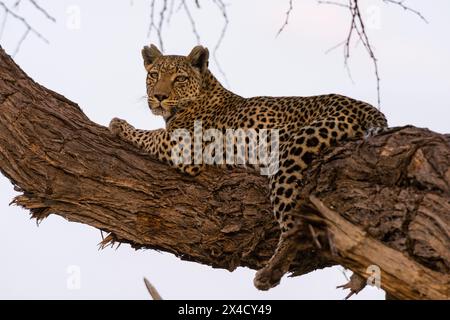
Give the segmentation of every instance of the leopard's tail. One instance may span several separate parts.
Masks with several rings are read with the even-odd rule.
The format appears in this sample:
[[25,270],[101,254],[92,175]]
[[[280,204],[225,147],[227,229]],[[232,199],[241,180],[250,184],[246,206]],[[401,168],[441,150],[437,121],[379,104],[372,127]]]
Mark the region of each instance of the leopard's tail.
[[384,131],[388,128],[388,123],[386,118],[382,112],[376,108],[370,105],[368,105],[370,108],[367,113],[364,114],[363,119],[361,119],[361,124],[365,132],[364,136],[367,137],[375,135],[380,133]]

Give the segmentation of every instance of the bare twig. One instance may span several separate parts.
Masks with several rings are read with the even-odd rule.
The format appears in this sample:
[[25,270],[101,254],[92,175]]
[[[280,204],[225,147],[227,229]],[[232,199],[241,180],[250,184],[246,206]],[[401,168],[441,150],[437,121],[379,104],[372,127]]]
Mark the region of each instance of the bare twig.
[[162,38],[162,32],[164,19],[167,8],[167,0],[164,0],[163,2],[163,6],[160,12],[160,15],[158,27],[156,29],[159,41],[160,48],[164,53],[164,50]]
[[349,5],[334,1],[323,1],[319,0],[318,3],[319,4],[323,4],[334,5],[342,7],[349,9],[350,9],[350,6]]
[[333,5],[345,8],[349,10],[351,15],[350,26],[345,40],[332,47],[325,52],[327,53],[339,47],[343,46],[344,50],[344,66],[352,83],[353,81],[348,62],[350,55],[350,46],[354,35],[356,34],[358,40],[362,43],[368,54],[373,64],[376,81],[377,99],[377,104],[379,108],[381,104],[380,81],[378,62],[372,46],[367,35],[363,19],[361,15],[358,0],[348,0],[348,5],[346,4],[334,1],[318,1],[319,4],[324,4]]
[[408,11],[416,15],[426,23],[428,23],[428,20],[418,11],[404,4],[405,0],[398,1],[394,0],[383,0],[384,3],[389,4],[394,4],[400,7],[406,11]]
[[[162,34],[164,23],[170,24],[174,12],[178,12],[179,10],[183,10],[187,17],[190,23],[192,31],[198,44],[200,44],[201,40],[200,34],[195,20],[192,14],[192,8],[197,9],[201,9],[200,5],[200,1],[194,1],[193,7],[189,5],[190,3],[185,0],[165,0],[161,1],[161,8],[158,15],[156,14],[157,6],[157,0],[152,0],[150,3],[150,24],[149,22],[147,37],[150,37],[153,30],[155,30],[161,51],[164,52],[164,43]],[[226,84],[228,85],[228,81],[217,57],[217,53],[224,39],[229,23],[229,19],[226,8],[226,5],[223,0],[211,0],[219,10],[223,18],[224,23],[216,43],[213,50],[213,57],[216,65]]]
[[345,268],[341,266],[340,269],[340,270],[342,274],[348,283],[349,279],[349,278],[346,273],[346,269]]
[[2,38],[3,32],[4,31],[8,16],[7,12],[5,10],[5,15],[2,21],[0,28],[0,39]]
[[222,14],[224,21],[224,23],[218,40],[214,48],[213,53],[213,57],[216,65],[222,77],[229,88],[229,84],[225,73],[221,67],[221,66],[217,57],[217,53],[219,48],[221,45],[227,30],[229,22],[225,4],[222,0],[213,0],[213,1],[219,9]]
[[151,2],[150,9],[150,21],[147,33],[147,37],[149,38],[153,29],[156,28],[154,21],[154,16],[155,4],[155,0],[154,0]]
[[[358,4],[358,0],[351,0],[354,4],[352,14],[354,20],[356,15],[355,26],[355,30],[357,33],[366,50],[369,55],[374,67],[374,72],[376,80],[377,96],[377,103],[379,109],[381,105],[380,88],[380,78],[379,73],[378,62],[373,50],[372,46],[367,35],[363,19],[360,13],[360,9]],[[349,42],[347,45],[348,54],[347,59],[349,56]],[[358,29],[357,24],[360,24]]]
[[[365,27],[364,21],[362,17],[358,0],[348,0],[348,4],[335,1],[325,1],[319,0],[318,3],[338,6],[349,10],[351,17],[350,27],[346,39],[326,51],[327,53],[339,47],[344,46],[344,65],[351,80],[353,83],[353,81],[348,63],[350,56],[350,45],[354,35],[356,34],[358,43],[362,43],[372,62],[374,69],[374,74],[376,79],[377,101],[379,109],[381,104],[380,76],[377,57],[376,56],[372,45],[369,40]],[[383,0],[383,2],[397,5],[405,10],[413,13],[420,17],[424,22],[428,22],[422,14],[418,11],[409,7],[404,4],[405,0]]]
[[171,0],[170,3],[169,7],[169,11],[166,19],[168,25],[169,23],[170,25],[170,21],[174,11],[174,6],[175,0]]
[[[372,44],[369,39],[363,18],[360,9],[360,3],[356,0],[346,0],[348,3],[331,0],[317,0],[318,4],[323,4],[332,5],[344,8],[350,12],[351,16],[349,29],[346,39],[329,49],[327,53],[339,47],[343,46],[344,50],[344,66],[351,81],[353,81],[348,61],[349,61],[352,41],[356,38],[357,44],[362,43],[373,65],[376,84],[377,100],[377,104],[380,109],[381,103],[380,75],[378,61]],[[158,23],[156,23],[154,13],[156,0],[151,0],[151,18],[148,35],[149,37],[152,29],[156,30],[161,49],[163,50],[162,30],[164,21],[169,22],[173,14],[174,7],[176,0],[171,0],[168,8],[167,0],[163,0]],[[226,6],[223,0],[211,0],[218,8],[222,14],[224,21],[223,27],[213,51],[213,57],[219,71],[227,84],[228,84],[224,71],[221,67],[217,57],[217,53],[222,43],[229,24],[229,18],[226,10]],[[186,0],[179,0],[178,10],[183,9],[186,14],[191,25],[192,31],[198,43],[200,43],[200,35],[195,20],[191,14],[191,10]],[[416,15],[425,22],[429,23],[420,12],[410,7],[405,4],[406,0],[381,0],[386,4],[392,4],[397,6]],[[289,7],[285,14],[285,18],[283,23],[276,34],[277,38],[284,30],[288,24],[290,16],[293,10],[293,0],[288,0]],[[194,3],[195,8],[200,9],[200,2],[197,0]]]
[[149,293],[153,299],[154,300],[163,300],[162,298],[154,286],[144,277],[144,282],[147,289]]
[[16,48],[12,55],[14,58],[18,52],[19,51],[22,44],[28,35],[30,31],[30,28],[27,28],[25,32],[19,40],[17,44]]
[[189,9],[189,8],[184,0],[182,2],[182,3],[184,10],[191,24],[192,30],[196,38],[198,44],[200,44],[200,36],[197,30],[196,24],[194,19],[193,18]]
[[42,13],[45,17],[53,22],[56,22],[56,19],[51,15],[42,7],[34,0],[28,0],[36,9]]
[[280,34],[285,28],[288,24],[288,21],[291,13],[293,9],[293,0],[289,0],[289,7],[287,11],[286,11],[284,23],[283,24],[278,31],[276,35],[277,38]]
[[[23,42],[26,38],[30,32],[46,43],[48,44],[49,42],[44,36],[28,23],[28,21],[23,17],[15,12],[7,6],[4,2],[0,1],[0,7],[2,7],[5,13],[5,15],[4,19],[6,20],[8,15],[9,15],[18,20],[24,25],[26,30],[20,39],[14,51],[13,56],[18,52]],[[1,33],[6,23],[7,22],[3,21],[2,26]],[[16,2],[15,7],[17,7],[20,2],[18,2],[20,1]]]

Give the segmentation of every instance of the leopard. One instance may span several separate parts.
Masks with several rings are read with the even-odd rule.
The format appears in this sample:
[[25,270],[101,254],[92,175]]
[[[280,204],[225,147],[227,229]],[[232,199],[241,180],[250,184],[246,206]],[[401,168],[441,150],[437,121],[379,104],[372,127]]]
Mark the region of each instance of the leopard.
[[[202,172],[206,164],[192,161],[188,150],[184,155],[186,161],[173,161],[173,150],[180,144],[189,144],[189,135],[195,133],[195,123],[201,121],[203,129],[214,128],[221,130],[232,129],[253,130],[257,132],[264,130],[277,130],[279,154],[277,171],[268,175],[270,196],[274,217],[278,222],[281,231],[278,246],[266,266],[257,272],[253,283],[258,289],[265,290],[277,285],[289,266],[289,262],[283,265],[283,270],[277,274],[275,265],[280,265],[280,259],[289,250],[293,252],[290,256],[292,261],[296,250],[294,245],[286,245],[287,241],[303,230],[303,221],[298,212],[302,202],[300,194],[306,170],[322,151],[344,140],[363,138],[366,133],[378,129],[387,128],[387,120],[383,113],[371,104],[335,93],[311,96],[284,96],[280,97],[262,96],[245,98],[227,89],[217,79],[209,69],[209,52],[206,47],[199,45],[194,47],[188,55],[164,55],[155,45],[151,44],[142,49],[143,62],[146,73],[147,105],[155,116],[162,116],[165,122],[165,128],[153,130],[137,129],[126,121],[118,118],[113,118],[108,126],[113,135],[131,144],[153,157],[176,168],[180,171],[191,176],[196,176]],[[178,139],[173,139],[173,133],[180,129],[188,134]],[[206,143],[202,143],[195,148],[206,149]]]

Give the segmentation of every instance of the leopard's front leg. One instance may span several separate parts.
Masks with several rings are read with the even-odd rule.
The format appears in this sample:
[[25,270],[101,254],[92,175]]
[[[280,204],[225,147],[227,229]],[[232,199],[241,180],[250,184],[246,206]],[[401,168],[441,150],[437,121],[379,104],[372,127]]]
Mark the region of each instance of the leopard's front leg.
[[193,164],[191,159],[183,158],[180,159],[179,155],[175,154],[174,153],[179,145],[179,142],[171,137],[171,134],[164,129],[150,130],[143,130],[135,128],[124,120],[117,118],[113,118],[109,125],[109,129],[112,134],[142,150],[157,159],[173,166],[184,173],[194,176],[200,173],[203,166],[202,164]]

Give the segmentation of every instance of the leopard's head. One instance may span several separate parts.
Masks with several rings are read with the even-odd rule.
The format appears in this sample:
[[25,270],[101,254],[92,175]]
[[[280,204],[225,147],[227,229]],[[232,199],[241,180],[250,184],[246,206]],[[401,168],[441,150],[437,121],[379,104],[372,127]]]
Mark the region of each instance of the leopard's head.
[[186,102],[194,100],[200,95],[204,78],[208,68],[208,60],[209,54],[208,49],[201,46],[194,47],[189,55],[185,56],[167,55],[163,55],[156,46],[152,45],[143,47],[142,54],[145,68],[147,71],[147,90],[148,104],[152,112],[156,115],[162,115],[167,123],[182,106]]

